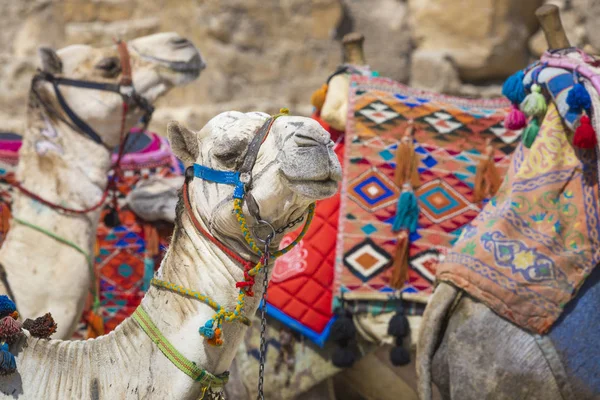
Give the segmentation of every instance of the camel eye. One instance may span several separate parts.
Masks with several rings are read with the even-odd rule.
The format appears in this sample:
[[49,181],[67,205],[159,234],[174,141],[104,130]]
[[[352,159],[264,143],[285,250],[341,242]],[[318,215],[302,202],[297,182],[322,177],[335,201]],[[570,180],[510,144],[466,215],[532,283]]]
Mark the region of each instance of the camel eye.
[[108,57],[101,60],[96,64],[95,68],[101,71],[103,76],[109,78],[117,76],[121,72],[120,61],[117,57]]

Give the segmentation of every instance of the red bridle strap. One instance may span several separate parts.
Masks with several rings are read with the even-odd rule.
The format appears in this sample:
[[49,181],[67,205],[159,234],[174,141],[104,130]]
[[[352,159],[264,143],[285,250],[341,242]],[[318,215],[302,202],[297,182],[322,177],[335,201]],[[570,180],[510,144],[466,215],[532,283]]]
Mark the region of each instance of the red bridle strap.
[[194,226],[201,234],[207,238],[221,250],[237,262],[245,267],[251,266],[251,263],[249,261],[245,260],[226,246],[207,231],[198,220],[195,215],[191,206],[189,195],[188,183],[186,180],[183,185],[183,198],[185,210],[187,214],[192,222]]

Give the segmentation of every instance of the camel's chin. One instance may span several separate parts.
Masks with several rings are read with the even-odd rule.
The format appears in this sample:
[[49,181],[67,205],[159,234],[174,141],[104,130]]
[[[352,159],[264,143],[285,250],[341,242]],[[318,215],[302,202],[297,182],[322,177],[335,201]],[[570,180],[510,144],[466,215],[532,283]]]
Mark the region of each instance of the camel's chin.
[[288,180],[287,185],[293,192],[297,194],[312,200],[318,200],[332,197],[338,190],[338,182],[331,179],[321,181],[301,180]]

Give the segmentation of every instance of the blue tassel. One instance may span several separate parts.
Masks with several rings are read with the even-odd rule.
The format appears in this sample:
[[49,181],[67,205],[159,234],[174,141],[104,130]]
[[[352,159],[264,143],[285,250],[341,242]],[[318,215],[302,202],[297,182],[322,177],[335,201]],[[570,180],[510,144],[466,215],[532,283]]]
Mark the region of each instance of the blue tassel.
[[10,353],[8,344],[4,343],[0,346],[0,375],[8,375],[14,373],[16,370],[16,362],[15,358],[12,353]]
[[526,93],[523,85],[524,73],[520,70],[515,73],[508,78],[505,82],[502,89],[502,94],[510,100],[514,104],[521,104],[526,97]]
[[405,229],[412,233],[416,231],[418,219],[419,211],[417,199],[413,191],[411,190],[404,190],[400,195],[397,206],[397,210],[392,229],[395,232]]
[[204,337],[208,339],[210,339],[214,338],[215,332],[213,328],[214,322],[211,318],[210,321],[209,319],[205,324],[205,326],[199,328],[199,333]]
[[582,83],[576,83],[569,92],[566,101],[572,111],[580,112],[583,110],[589,110],[592,105],[590,96]]
[[144,273],[142,285],[142,291],[147,292],[150,286],[150,283],[154,275],[154,265],[155,267],[154,259],[151,257],[145,257],[144,260]]
[[16,311],[16,306],[15,304],[8,296],[4,295],[0,295],[0,318],[2,318],[9,315],[15,311]]

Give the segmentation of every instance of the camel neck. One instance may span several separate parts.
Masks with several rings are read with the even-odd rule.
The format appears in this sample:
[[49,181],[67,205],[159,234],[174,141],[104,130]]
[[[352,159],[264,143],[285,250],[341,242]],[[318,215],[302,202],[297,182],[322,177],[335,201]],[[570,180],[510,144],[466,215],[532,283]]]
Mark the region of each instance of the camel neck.
[[[183,348],[177,348],[187,358],[215,375],[221,374],[228,369],[234,357],[236,349],[243,338],[246,328],[239,322],[225,322],[223,326],[223,347],[210,346],[197,330],[215,315],[215,311],[203,302],[166,289],[151,287],[142,302],[142,306],[165,337],[174,345],[182,344]],[[198,292],[209,297],[226,310],[234,310],[239,291],[236,287],[236,282],[244,280],[242,266],[235,262],[207,238],[201,235],[196,229],[188,216],[184,213],[178,220],[169,249],[157,274],[158,278]],[[247,298],[243,314],[249,318],[256,312],[262,291],[258,283],[255,288],[255,296]],[[185,341],[180,340],[185,336]]]
[[[59,323],[56,338],[70,338],[81,315],[92,278],[88,259],[78,251],[35,229],[17,222],[23,220],[70,242],[90,255],[93,251],[100,209],[84,214],[72,214],[59,212],[14,189],[12,196],[12,213],[11,228],[0,250],[0,263],[5,267],[20,313],[26,317],[36,317],[50,311]],[[110,155],[108,151],[81,136],[64,123],[50,120],[41,109],[29,108],[27,125],[19,155],[16,177],[23,187],[47,201],[74,209],[83,209],[98,203],[108,182],[107,174],[110,166]]]

